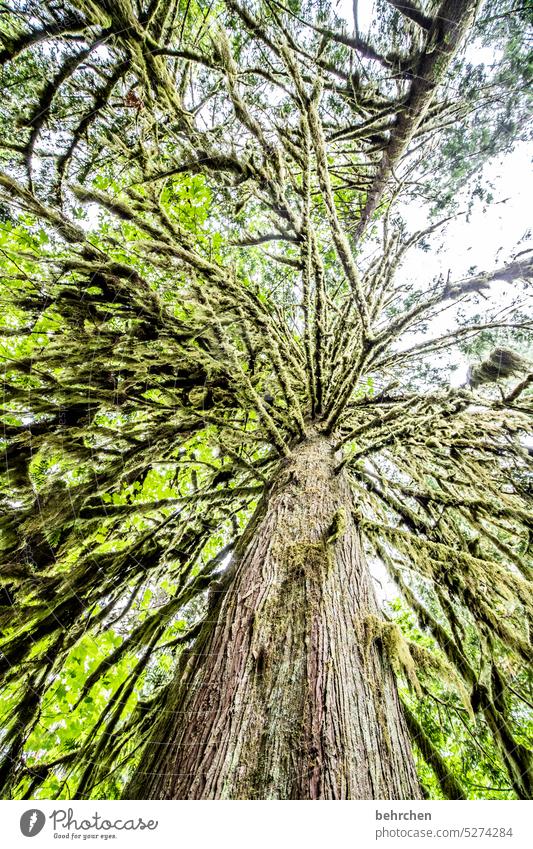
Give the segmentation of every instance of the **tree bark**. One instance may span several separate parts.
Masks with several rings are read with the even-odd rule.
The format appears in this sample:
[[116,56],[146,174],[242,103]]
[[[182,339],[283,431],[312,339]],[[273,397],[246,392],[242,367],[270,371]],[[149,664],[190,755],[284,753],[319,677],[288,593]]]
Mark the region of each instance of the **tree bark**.
[[364,618],[378,611],[372,583],[351,510],[351,494],[343,473],[334,475],[335,459],[328,440],[312,432],[307,440],[295,448],[252,523],[252,529],[236,561],[231,581],[212,607],[206,628],[183,661],[163,712],[124,797],[128,798],[179,799],[408,799],[421,797],[412,755],[410,741],[391,669],[377,646],[364,647]]

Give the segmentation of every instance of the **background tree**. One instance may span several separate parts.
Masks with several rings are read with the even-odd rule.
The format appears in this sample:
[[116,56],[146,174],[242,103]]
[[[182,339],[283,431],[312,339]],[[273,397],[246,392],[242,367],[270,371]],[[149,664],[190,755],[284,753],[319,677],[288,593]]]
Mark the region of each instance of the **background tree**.
[[[531,379],[525,346],[530,330],[524,300],[533,265],[524,250],[498,269],[416,285],[402,275],[403,260],[455,216],[460,187],[487,198],[481,166],[527,131],[526,10],[457,0],[423,4],[383,0],[368,38],[325,2],[88,2],[35,4],[2,4],[2,229],[4,404],[3,559],[1,601],[4,732],[0,771],[5,796],[197,798],[444,798],[532,796],[529,749],[531,489],[527,435]],[[434,368],[454,346],[475,356],[469,387],[453,388]],[[379,610],[370,564],[383,563],[400,598]],[[405,214],[413,200],[427,202],[427,227],[410,232]],[[483,41],[494,49],[494,64],[480,69],[463,46]],[[487,301],[483,317],[475,304],[495,287],[512,295]],[[446,310],[455,316],[439,334],[432,331]]]

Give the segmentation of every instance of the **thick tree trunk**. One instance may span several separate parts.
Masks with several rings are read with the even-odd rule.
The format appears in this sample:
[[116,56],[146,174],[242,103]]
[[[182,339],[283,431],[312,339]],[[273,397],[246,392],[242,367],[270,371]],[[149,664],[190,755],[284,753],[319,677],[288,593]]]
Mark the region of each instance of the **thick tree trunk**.
[[211,611],[213,621],[196,643],[172,688],[166,710],[156,728],[125,797],[132,798],[178,799],[398,799],[421,798],[409,740],[391,669],[375,646],[364,652],[364,618],[378,609],[357,531],[351,515],[350,492],[342,473],[336,477],[332,449],[326,438],[314,434],[295,449],[255,521],[255,528],[237,561],[233,578]]

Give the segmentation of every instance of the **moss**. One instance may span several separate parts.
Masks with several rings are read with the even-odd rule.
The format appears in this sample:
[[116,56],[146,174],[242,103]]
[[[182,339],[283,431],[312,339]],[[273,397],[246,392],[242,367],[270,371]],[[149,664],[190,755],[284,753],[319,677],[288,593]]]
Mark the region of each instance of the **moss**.
[[343,506],[337,510],[333,518],[330,526],[328,530],[327,539],[327,544],[333,544],[344,535],[346,528],[346,512]]
[[470,384],[473,388],[486,383],[491,383],[500,381],[514,375],[518,375],[527,371],[530,365],[526,360],[511,350],[502,348],[496,348],[490,354],[488,358],[470,371]]
[[416,671],[416,667],[410,651],[409,643],[405,639],[398,625],[386,621],[371,613],[364,619],[364,638],[363,649],[366,662],[369,663],[370,651],[373,644],[379,640],[395,673],[400,676],[404,675],[417,694],[421,696],[422,692]]
[[447,682],[456,690],[465,709],[469,714],[473,720],[474,716],[469,693],[459,675],[452,666],[440,652],[431,650],[417,643],[409,641],[408,647],[417,669],[417,674],[430,676],[439,682]]
[[330,568],[332,561],[332,557],[324,542],[306,542],[296,543],[292,544],[285,549],[286,567],[286,580],[290,580],[293,578],[315,578],[319,576],[323,567]]
[[464,707],[473,720],[474,717],[468,692],[458,673],[440,652],[433,651],[419,644],[406,639],[396,623],[388,622],[375,615],[371,614],[364,620],[364,650],[366,662],[368,663],[370,650],[373,643],[379,639],[394,671],[397,675],[403,675],[418,695],[422,697],[422,690],[419,677],[428,676],[441,683],[445,680],[458,694]]

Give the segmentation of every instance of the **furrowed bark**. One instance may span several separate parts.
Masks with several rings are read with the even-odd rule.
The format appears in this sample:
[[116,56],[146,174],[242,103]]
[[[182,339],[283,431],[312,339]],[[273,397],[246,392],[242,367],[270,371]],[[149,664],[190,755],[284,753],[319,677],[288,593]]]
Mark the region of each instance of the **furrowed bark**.
[[336,476],[334,451],[326,438],[313,433],[288,456],[267,500],[254,521],[254,530],[236,563],[233,579],[211,612],[211,618],[171,688],[169,698],[124,798],[193,799],[421,799],[409,738],[391,669],[375,645],[366,653],[363,638],[365,618],[378,608],[352,513],[349,490],[342,474]]

